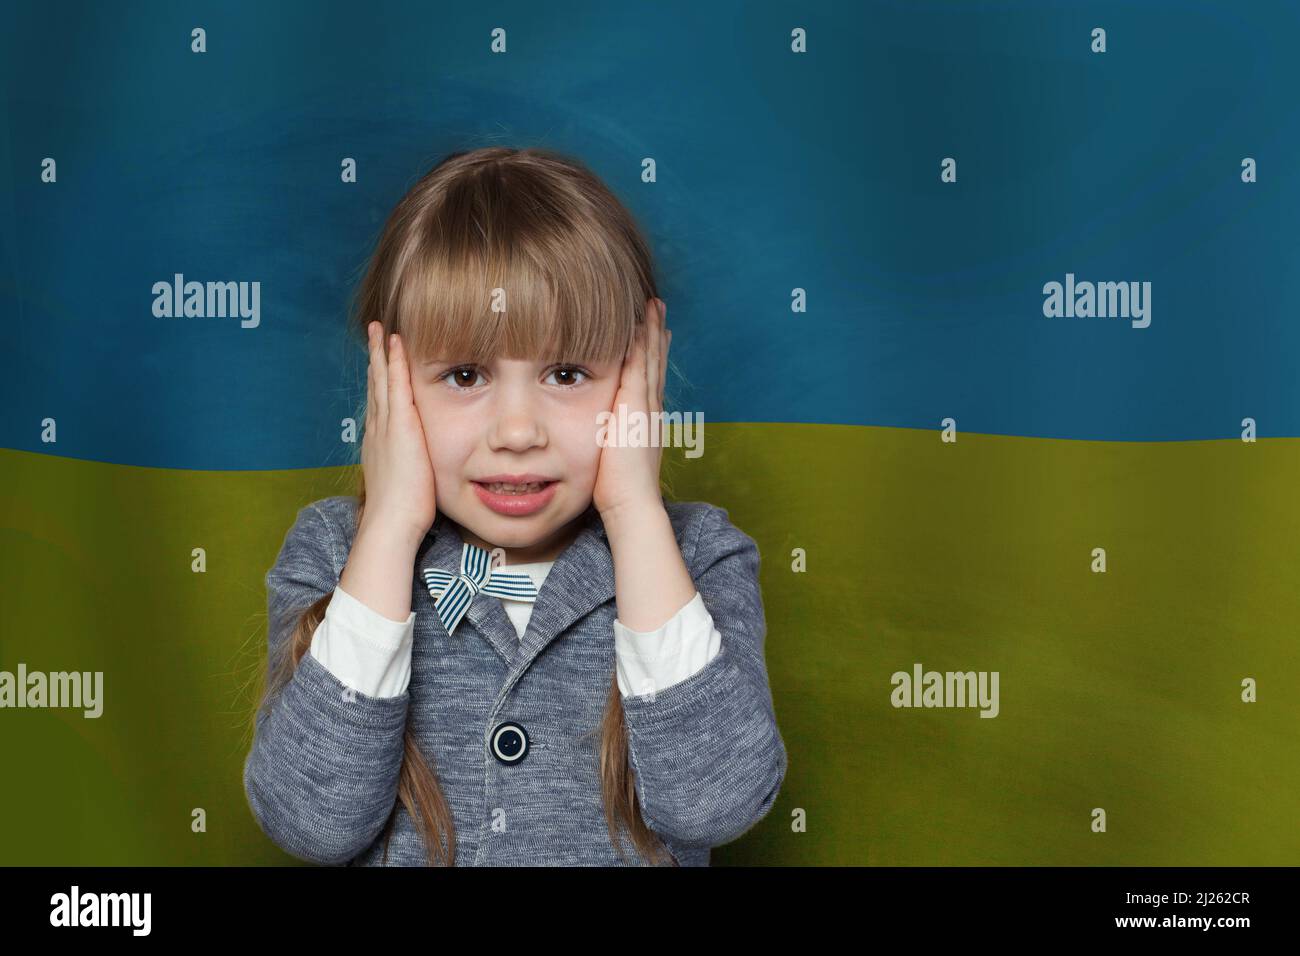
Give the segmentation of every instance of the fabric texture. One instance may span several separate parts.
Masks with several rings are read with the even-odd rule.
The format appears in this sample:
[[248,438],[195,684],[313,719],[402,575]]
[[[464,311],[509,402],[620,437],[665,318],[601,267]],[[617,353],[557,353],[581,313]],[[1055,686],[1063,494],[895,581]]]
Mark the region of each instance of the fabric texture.
[[[409,684],[415,614],[412,610],[404,623],[385,618],[339,586],[311,640],[310,653],[342,683],[375,697],[396,697],[405,691]],[[661,627],[649,632],[633,631],[614,620],[614,632],[618,685],[622,696],[630,696],[634,687],[642,695],[656,688],[664,689],[699,672],[720,650],[720,636],[698,593]],[[523,639],[532,610],[532,600],[503,599],[503,605],[519,639]],[[552,562],[542,562],[511,566],[513,570],[535,576],[539,588]]]
[[[455,820],[458,865],[619,865],[643,862],[624,838],[625,861],[615,853],[605,822],[595,753],[601,719],[615,680],[613,561],[599,514],[589,507],[579,535],[556,560],[539,592],[526,632],[519,640],[500,600],[474,600],[453,636],[446,633],[416,568],[458,569],[463,544],[455,524],[440,515],[421,545],[411,576],[414,635],[409,688],[397,698],[372,697],[344,685],[310,653],[304,654],[288,683],[261,709],[243,777],[251,812],[269,838],[294,857],[326,865],[383,865],[383,831],[391,816],[394,826],[386,865],[427,866],[428,853],[396,792],[407,726],[436,773]],[[764,655],[766,629],[759,583],[759,551],[753,539],[730,523],[727,511],[705,502],[663,502],[703,604],[721,636],[719,653],[700,671],[665,690],[622,699],[640,813],[681,865],[708,865],[710,848],[740,837],[772,808],[787,770],[787,754],[777,726]],[[336,589],[355,531],[356,498],[336,495],[301,508],[266,579],[268,598],[268,667],[277,663],[303,610]],[[518,724],[527,736],[526,756],[504,764],[489,748],[502,723]]]
[[394,621],[379,614],[341,587],[337,585],[325,614],[313,634],[309,653],[343,684],[375,697],[398,697],[409,685],[416,612],[412,611],[404,622]]
[[698,592],[663,625],[653,631],[641,632],[628,628],[616,618],[613,624],[618,688],[623,697],[661,692],[701,671],[721,651],[721,636]]

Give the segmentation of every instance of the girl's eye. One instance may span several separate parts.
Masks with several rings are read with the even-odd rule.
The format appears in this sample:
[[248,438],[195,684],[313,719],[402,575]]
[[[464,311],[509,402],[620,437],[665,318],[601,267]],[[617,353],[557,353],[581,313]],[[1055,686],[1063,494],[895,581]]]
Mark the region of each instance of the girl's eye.
[[[564,375],[570,380],[555,382],[558,386],[571,388],[590,378],[590,373],[586,370],[577,366],[558,366],[549,374],[556,375]],[[582,380],[576,382],[571,379],[576,374],[583,376]]]
[[[475,385],[479,372],[477,366],[467,365],[451,369],[440,376],[440,380],[445,381],[455,390],[471,390]],[[561,377],[554,384],[562,388],[574,388],[591,378],[591,373],[579,366],[562,365],[554,367],[548,375]],[[576,380],[575,376],[582,376]]]
[[460,385],[473,386],[475,377],[479,374],[476,366],[463,366],[449,370],[439,378],[444,381],[451,377],[456,376],[450,384],[453,389],[464,390],[469,390],[468,387],[462,389]]

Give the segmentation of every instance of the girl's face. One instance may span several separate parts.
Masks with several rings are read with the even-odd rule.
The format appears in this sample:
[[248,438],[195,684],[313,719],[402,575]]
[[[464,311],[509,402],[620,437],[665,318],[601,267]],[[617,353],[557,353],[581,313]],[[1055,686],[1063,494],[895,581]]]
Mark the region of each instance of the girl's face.
[[[434,474],[437,510],[460,526],[464,540],[489,550],[502,547],[507,565],[555,559],[577,535],[577,519],[591,503],[602,448],[596,442],[600,412],[611,412],[621,376],[622,362],[561,364],[555,361],[496,359],[483,366],[442,359],[411,363],[413,400],[421,417]],[[544,490],[544,504],[526,514],[510,512],[526,502],[490,493],[481,480],[501,475],[537,475],[555,482]]]

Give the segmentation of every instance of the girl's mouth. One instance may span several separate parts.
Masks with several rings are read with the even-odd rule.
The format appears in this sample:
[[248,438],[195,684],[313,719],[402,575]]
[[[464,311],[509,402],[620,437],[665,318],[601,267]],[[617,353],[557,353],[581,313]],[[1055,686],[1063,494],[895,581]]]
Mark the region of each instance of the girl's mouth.
[[557,481],[539,482],[522,485],[513,485],[502,483],[493,483],[487,484],[473,481],[475,492],[484,504],[497,513],[509,516],[521,516],[531,514],[542,509],[554,496]]

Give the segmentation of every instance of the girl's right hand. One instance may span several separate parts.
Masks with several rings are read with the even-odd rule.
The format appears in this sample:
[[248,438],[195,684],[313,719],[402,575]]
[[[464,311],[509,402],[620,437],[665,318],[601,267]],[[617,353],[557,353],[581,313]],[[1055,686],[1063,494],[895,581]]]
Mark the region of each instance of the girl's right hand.
[[424,538],[436,517],[436,501],[434,473],[419,412],[414,403],[408,361],[400,336],[392,335],[386,357],[382,341],[383,329],[381,322],[373,321],[367,327],[369,343],[368,397],[361,458],[363,467],[366,498],[363,517],[416,544]]

